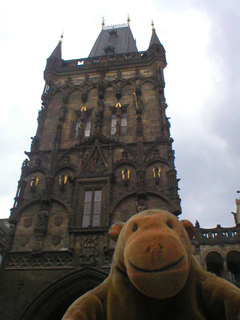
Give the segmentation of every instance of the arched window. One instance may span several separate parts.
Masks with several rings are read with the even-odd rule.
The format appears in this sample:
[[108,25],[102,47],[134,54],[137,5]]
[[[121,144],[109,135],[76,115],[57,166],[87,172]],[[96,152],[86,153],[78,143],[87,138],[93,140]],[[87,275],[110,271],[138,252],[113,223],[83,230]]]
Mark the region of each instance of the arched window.
[[209,252],[206,257],[207,271],[220,277],[224,277],[223,266],[222,256],[217,252]]
[[226,258],[227,262],[228,272],[229,280],[234,283],[239,284],[240,284],[240,252],[233,250],[228,253]]

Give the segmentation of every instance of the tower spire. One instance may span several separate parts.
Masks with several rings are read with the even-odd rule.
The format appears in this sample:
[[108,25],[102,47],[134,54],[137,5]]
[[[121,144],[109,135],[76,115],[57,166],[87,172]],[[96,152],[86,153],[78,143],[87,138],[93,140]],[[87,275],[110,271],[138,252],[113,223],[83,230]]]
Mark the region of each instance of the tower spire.
[[58,44],[50,56],[51,57],[55,57],[59,59],[62,59],[62,46],[63,32],[61,36]]
[[154,26],[153,19],[151,22],[152,30],[154,30]]
[[129,13],[127,19],[128,26],[130,26],[130,18]]
[[160,41],[156,33],[154,26],[153,19],[151,22],[152,30],[152,34],[150,42],[149,47],[153,44],[156,44],[161,45]]

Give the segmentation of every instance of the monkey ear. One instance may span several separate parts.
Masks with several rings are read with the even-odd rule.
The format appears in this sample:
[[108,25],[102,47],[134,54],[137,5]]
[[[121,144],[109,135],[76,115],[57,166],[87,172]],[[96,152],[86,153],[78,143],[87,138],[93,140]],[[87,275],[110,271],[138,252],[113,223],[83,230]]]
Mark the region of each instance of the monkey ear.
[[190,239],[192,239],[195,233],[195,228],[191,222],[187,220],[182,220],[180,221],[183,226],[186,230]]
[[113,224],[110,228],[108,234],[111,239],[116,242],[117,242],[117,240],[121,230],[125,224],[126,223],[120,222]]

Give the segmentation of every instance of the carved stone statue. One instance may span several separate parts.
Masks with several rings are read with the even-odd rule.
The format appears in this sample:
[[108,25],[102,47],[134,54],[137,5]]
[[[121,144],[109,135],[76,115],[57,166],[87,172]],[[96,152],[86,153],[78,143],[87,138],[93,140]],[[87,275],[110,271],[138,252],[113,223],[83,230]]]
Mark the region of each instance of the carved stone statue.
[[35,230],[36,233],[45,234],[47,231],[48,219],[48,215],[49,215],[45,205],[43,205],[42,209],[37,215],[38,219],[37,220],[37,224]]
[[23,161],[22,165],[22,169],[25,168],[27,168],[29,165],[29,160],[27,158]]
[[98,101],[98,107],[95,113],[96,120],[98,121],[102,121],[103,117],[103,113],[104,105],[103,101],[101,99],[99,100]]
[[141,212],[142,211],[147,210],[147,206],[144,199],[141,198],[140,200],[136,202],[137,212]]
[[5,246],[6,250],[11,250],[13,240],[15,228],[15,225],[14,224],[10,224],[9,230],[6,238],[6,244]]
[[[231,212],[234,216],[234,218],[236,225],[240,225],[240,198],[238,199],[236,199],[236,212]],[[237,191],[237,193],[240,193],[240,191]]]

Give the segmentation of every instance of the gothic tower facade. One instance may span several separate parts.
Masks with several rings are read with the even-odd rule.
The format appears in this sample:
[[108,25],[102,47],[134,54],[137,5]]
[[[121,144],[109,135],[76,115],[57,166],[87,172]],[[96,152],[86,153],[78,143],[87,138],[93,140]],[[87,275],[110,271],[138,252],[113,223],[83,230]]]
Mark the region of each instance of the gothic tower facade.
[[110,268],[114,245],[108,238],[109,225],[117,221],[125,221],[134,214],[148,208],[164,208],[177,216],[181,213],[177,174],[174,164],[174,153],[169,130],[170,126],[166,113],[167,106],[164,95],[164,78],[163,71],[166,66],[165,51],[157,36],[153,25],[149,48],[143,52],[138,51],[128,21],[127,25],[103,27],[87,59],[63,60],[61,52],[61,40],[47,61],[46,68],[44,73],[45,85],[42,96],[42,106],[38,116],[38,125],[36,134],[32,141],[30,152],[26,152],[27,158],[23,163],[15,201],[9,221],[10,229],[5,247],[1,275],[1,301],[2,305],[0,317],[6,320],[15,319],[30,319],[41,320],[60,319],[65,311],[76,298],[101,282],[107,275]]

